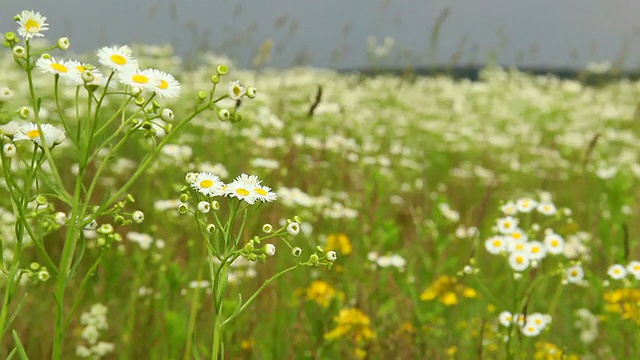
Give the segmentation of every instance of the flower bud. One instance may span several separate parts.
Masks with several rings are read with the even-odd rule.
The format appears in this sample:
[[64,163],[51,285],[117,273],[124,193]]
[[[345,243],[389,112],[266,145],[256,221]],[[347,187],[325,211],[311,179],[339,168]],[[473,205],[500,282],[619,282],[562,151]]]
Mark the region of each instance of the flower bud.
[[213,234],[216,230],[216,226],[213,224],[209,224],[206,229],[209,234]]
[[23,106],[19,109],[18,114],[21,119],[29,119],[33,114],[33,110],[30,108],[26,106]]
[[24,47],[20,46],[16,46],[12,48],[12,53],[15,59],[20,59],[26,58],[26,51]]
[[216,69],[216,73],[221,76],[223,76],[227,74],[229,70],[229,69],[226,65],[220,64],[222,65],[218,65]]
[[230,120],[231,116],[231,112],[227,109],[222,109],[218,112],[218,116],[221,121],[225,121]]
[[197,99],[202,101],[203,100],[207,98],[207,92],[203,90],[199,90],[197,94]]
[[8,32],[4,34],[4,39],[10,42],[12,42],[16,41],[16,34],[13,32]]
[[44,269],[40,271],[39,271],[37,275],[38,279],[39,280],[43,282],[47,281],[50,277],[50,276],[49,272],[45,269]]
[[290,235],[295,236],[299,234],[300,230],[300,228],[299,223],[295,222],[290,222],[287,227],[287,231]]
[[57,47],[62,50],[66,50],[69,49],[70,45],[70,41],[68,37],[62,37],[57,40]]
[[[136,96],[134,103],[138,106],[143,106],[145,102],[145,99],[143,97],[139,96],[137,98]],[[133,87],[132,90],[133,92]]]
[[212,200],[212,207],[214,210],[218,210],[220,209],[220,205],[219,202],[214,200],[213,202]]
[[172,110],[168,108],[166,108],[161,111],[161,119],[164,121],[169,122],[173,120],[175,116]]
[[184,214],[187,213],[188,209],[187,205],[183,203],[178,206],[178,211],[180,214]]
[[205,201],[200,201],[197,206],[198,210],[199,211],[204,214],[208,213],[211,210],[211,206],[209,202]]
[[218,84],[220,81],[220,77],[217,75],[212,75],[210,79],[213,84]]
[[139,224],[143,222],[144,220],[144,214],[142,211],[138,210],[136,210],[132,215],[132,219],[134,222]]
[[47,205],[47,201],[46,197],[42,196],[43,195],[38,195],[35,200],[36,200],[36,203],[41,206]]
[[120,226],[125,225],[126,221],[124,217],[120,215],[118,215],[114,217],[114,222],[115,224]]
[[3,151],[4,155],[8,158],[13,158],[16,154],[17,153],[15,145],[11,143],[8,143],[3,146]]
[[264,253],[269,256],[274,256],[276,252],[276,248],[275,245],[271,244],[265,244],[263,248],[264,249]]
[[248,252],[253,252],[255,248],[252,242],[247,243],[244,247],[244,250]]
[[299,247],[294,247],[292,250],[292,255],[295,257],[297,257],[301,255],[302,253],[302,249]]
[[334,262],[337,258],[337,253],[334,251],[328,251],[326,254],[327,260],[331,262]]
[[54,215],[54,219],[56,223],[57,224],[61,226],[65,224],[67,219],[66,216],[66,214],[62,212],[56,212]]
[[[196,181],[197,177],[197,174],[192,172],[190,172],[186,174],[185,179],[188,184],[190,184]],[[182,201],[181,199],[182,202],[186,202],[186,200]]]
[[246,91],[246,94],[248,98],[253,99],[256,97],[257,93],[257,89],[254,87],[248,87]]
[[94,73],[90,70],[86,70],[81,73],[81,77],[83,81],[85,84],[92,83],[95,79]]
[[264,224],[262,227],[263,232],[267,233],[271,233],[273,229],[272,225],[270,224]]
[[113,233],[114,229],[112,225],[107,223],[108,224],[103,224],[98,228],[97,232],[102,235],[108,235],[112,233]]
[[29,266],[30,270],[34,271],[38,271],[36,270],[40,269],[40,264],[36,262],[31,262]]
[[319,260],[319,259],[318,255],[314,253],[310,256],[309,261],[314,264],[316,264]]

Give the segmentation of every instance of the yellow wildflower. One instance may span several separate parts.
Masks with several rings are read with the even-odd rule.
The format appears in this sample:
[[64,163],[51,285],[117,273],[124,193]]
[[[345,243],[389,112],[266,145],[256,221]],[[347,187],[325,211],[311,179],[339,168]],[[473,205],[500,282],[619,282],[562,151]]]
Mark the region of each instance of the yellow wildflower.
[[623,288],[606,292],[603,296],[603,299],[608,303],[604,306],[606,311],[620,314],[623,319],[628,319],[640,324],[640,289],[635,289]]
[[369,340],[373,339],[377,336],[373,331],[370,325],[370,319],[362,312],[358,309],[354,308],[347,308],[340,310],[339,314],[332,320],[337,324],[335,328],[324,335],[325,339],[332,340],[343,337],[351,340],[359,344],[362,344]]
[[535,346],[536,348],[534,356],[534,360],[579,360],[579,356],[575,355],[569,355],[561,349],[555,345],[551,343],[545,342],[537,342]]
[[332,234],[328,235],[325,247],[325,251],[333,250],[343,255],[349,255],[353,251],[351,243],[349,237],[345,234],[341,233]]
[[420,295],[420,299],[424,301],[429,301],[437,298],[439,301],[445,305],[450,306],[457,304],[460,296],[466,298],[473,298],[477,297],[477,292],[474,288],[467,287],[459,283],[457,278],[445,275],[443,275],[438,278]]
[[325,281],[321,280],[314,280],[309,286],[309,287],[299,292],[299,294],[304,296],[307,300],[315,302],[326,309],[329,305],[334,298],[344,299],[344,294],[338,291]]

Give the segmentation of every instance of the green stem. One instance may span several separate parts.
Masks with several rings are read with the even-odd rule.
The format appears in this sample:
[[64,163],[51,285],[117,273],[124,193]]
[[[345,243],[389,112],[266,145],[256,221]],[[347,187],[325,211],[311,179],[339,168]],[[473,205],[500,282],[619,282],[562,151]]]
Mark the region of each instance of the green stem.
[[[194,289],[191,301],[191,306],[190,310],[186,344],[183,359],[188,360],[190,359],[190,354],[192,346],[193,335],[195,328],[195,322],[198,308],[200,288],[199,284],[202,279],[203,275],[203,265],[204,257],[200,255],[198,262],[198,270],[197,277],[198,285]],[[204,242],[201,246],[200,253],[204,250]]]

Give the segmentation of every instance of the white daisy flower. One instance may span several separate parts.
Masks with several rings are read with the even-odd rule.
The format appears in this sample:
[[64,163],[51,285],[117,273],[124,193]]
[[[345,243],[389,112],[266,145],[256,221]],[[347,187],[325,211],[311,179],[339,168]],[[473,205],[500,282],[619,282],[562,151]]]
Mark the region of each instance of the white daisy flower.
[[109,47],[104,47],[98,50],[97,54],[100,64],[110,67],[113,71],[119,71],[134,70],[138,69],[138,62],[131,57],[131,50],[127,45],[120,47],[115,46]]
[[528,237],[525,232],[521,229],[520,228],[516,228],[508,235],[512,241],[519,242],[524,242],[528,241]]
[[21,126],[15,134],[13,138],[14,141],[23,141],[27,140],[32,141],[41,146],[45,146],[49,148],[61,143],[65,140],[66,137],[64,131],[57,128],[49,124],[41,124],[42,135],[38,129],[38,126],[34,123],[28,123]]
[[568,268],[567,267],[566,274],[566,280],[570,283],[578,284],[579,283],[583,280],[584,276],[584,272],[583,268],[579,265],[575,265]]
[[230,98],[233,100],[237,100],[244,96],[246,92],[246,89],[241,85],[239,81],[234,81],[229,84],[229,89],[228,93]]
[[44,31],[49,30],[48,25],[46,22],[47,18],[43,16],[38,12],[25,10],[17,15],[17,21],[19,25],[18,32],[20,36],[28,40],[34,37],[41,37],[45,36],[40,32]]
[[548,324],[548,320],[550,320],[546,315],[539,313],[536,312],[529,315],[528,315],[526,320],[527,324],[532,324],[539,327],[541,330],[545,328]]
[[523,213],[527,213],[531,212],[534,208],[536,208],[538,204],[534,199],[530,198],[523,198],[516,201],[516,207],[519,212]]
[[119,79],[122,84],[127,85],[132,87],[136,87],[144,91],[155,91],[156,87],[156,82],[152,76],[150,70],[141,70],[132,68],[128,68],[121,71],[119,75]]
[[191,187],[195,189],[202,194],[206,196],[220,196],[224,195],[223,187],[224,185],[222,181],[215,175],[210,173],[202,172],[200,173],[196,173],[195,176],[194,181],[190,183]]
[[529,247],[528,243],[521,241],[513,240],[512,238],[508,238],[508,242],[507,247],[509,252],[527,252],[528,254]]
[[70,71],[70,74],[67,80],[70,84],[77,85],[83,85],[85,81],[83,79],[82,74],[91,68],[91,74],[95,78],[89,84],[100,85],[95,83],[96,79],[99,75],[102,80],[102,77],[98,69],[95,69],[92,65],[88,64],[84,64],[76,60],[70,60],[65,63],[70,68],[75,71]]
[[517,214],[517,209],[514,202],[513,201],[509,201],[500,207],[500,209],[504,214],[508,216],[512,216]]
[[36,66],[41,72],[46,73],[57,74],[63,77],[68,77],[76,71],[69,63],[68,61],[61,60],[57,60],[53,57],[46,58],[41,56],[36,62]]
[[506,217],[498,219],[497,223],[498,231],[503,234],[508,235],[510,234],[517,228],[518,224],[518,219],[510,216],[506,216]]
[[153,83],[155,87],[153,91],[155,91],[158,96],[162,98],[173,98],[178,97],[181,91],[181,86],[179,82],[175,79],[173,75],[166,73],[156,69],[149,69],[149,76],[153,79]]
[[527,269],[530,265],[530,260],[529,255],[525,252],[512,252],[508,258],[509,264],[513,270],[518,271],[523,271]]
[[506,251],[507,247],[507,243],[503,237],[501,236],[495,236],[488,238],[485,242],[485,247],[488,252],[495,255],[499,254],[501,252]]
[[557,209],[555,205],[553,203],[549,202],[541,202],[536,208],[538,212],[544,215],[549,216],[555,215],[557,213]]
[[522,334],[523,334],[528,337],[532,337],[537,336],[541,333],[542,329],[534,324],[535,323],[527,322],[521,329]]
[[508,327],[512,325],[514,321],[513,315],[509,312],[508,311],[504,311],[500,313],[498,317],[500,324],[506,327]]
[[563,253],[565,244],[564,239],[559,235],[555,233],[551,232],[545,236],[544,243],[549,253],[556,255]]
[[278,195],[274,192],[272,192],[270,187],[262,185],[255,185],[253,191],[254,196],[259,200],[263,202],[271,202],[276,200]]
[[255,175],[248,175],[244,173],[242,173],[242,174],[238,176],[233,180],[238,182],[242,182],[249,185],[255,186],[261,184],[262,181]]
[[547,250],[543,244],[541,242],[537,241],[533,241],[528,243],[528,252],[531,259],[532,260],[541,260],[546,256]]
[[8,101],[10,99],[14,96],[14,93],[10,88],[6,87],[0,87],[0,102],[4,101]]
[[611,266],[610,266],[607,272],[608,275],[612,278],[616,280],[622,279],[622,278],[626,277],[627,273],[627,269],[623,266],[619,264],[615,264]]
[[254,204],[256,202],[257,198],[254,192],[255,185],[249,183],[244,181],[234,181],[225,187],[225,194],[230,197],[234,197],[240,200],[243,200],[250,204]]
[[635,277],[635,279],[640,280],[640,261],[637,261],[633,260],[635,261],[630,261],[626,268],[628,272],[629,273]]

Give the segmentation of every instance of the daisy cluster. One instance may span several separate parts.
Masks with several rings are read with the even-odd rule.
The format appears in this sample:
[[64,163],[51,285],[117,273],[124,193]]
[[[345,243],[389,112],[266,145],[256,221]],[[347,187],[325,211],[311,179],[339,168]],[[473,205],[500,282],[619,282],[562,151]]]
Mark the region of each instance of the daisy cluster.
[[[520,272],[532,267],[537,267],[539,262],[548,256],[565,256],[565,238],[548,227],[543,230],[541,224],[529,222],[533,213],[537,213],[541,222],[548,223],[561,219],[564,215],[558,211],[548,194],[543,194],[543,199],[537,200],[529,197],[521,198],[514,202],[510,201],[501,206],[500,210],[505,216],[497,219],[494,229],[496,233],[484,241],[484,247],[490,253],[496,255],[506,255],[510,266],[513,270]],[[567,280],[571,282],[579,282],[583,275],[581,268],[571,267],[567,273]],[[571,213],[565,209],[564,214]],[[520,219],[527,219],[528,223]]]
[[507,311],[503,311],[498,315],[498,319],[501,325],[505,327],[510,327],[515,324],[519,327],[522,334],[529,337],[537,336],[551,323],[552,319],[551,315],[539,313],[526,314],[519,314],[517,313],[513,314]]
[[632,260],[625,266],[621,264],[616,264],[612,265],[608,268],[607,273],[612,279],[617,280],[625,279],[627,276],[632,277],[636,280],[640,280],[640,261]]
[[224,196],[238,199],[252,205],[258,201],[265,202],[271,202],[277,199],[277,194],[271,191],[270,187],[261,184],[262,182],[257,176],[253,175],[242,174],[234,179],[231,183],[226,184],[221,181],[219,177],[213,174],[205,172],[187,173],[186,180],[189,185],[199,193],[208,197]]

